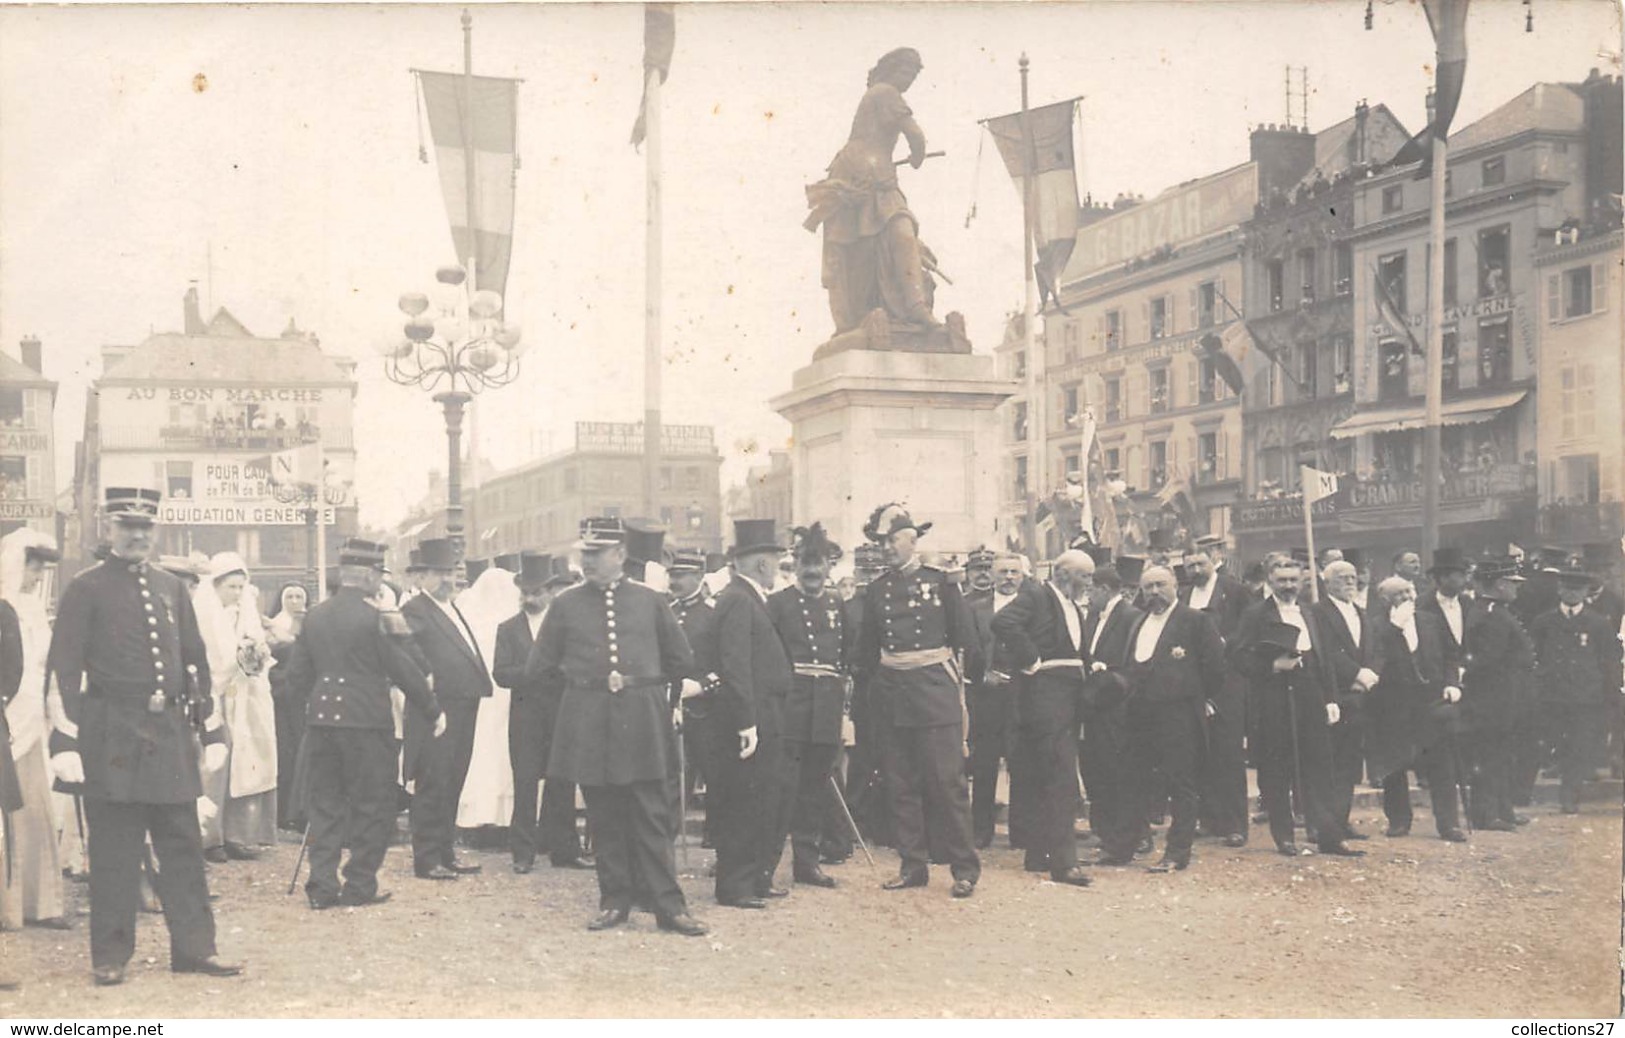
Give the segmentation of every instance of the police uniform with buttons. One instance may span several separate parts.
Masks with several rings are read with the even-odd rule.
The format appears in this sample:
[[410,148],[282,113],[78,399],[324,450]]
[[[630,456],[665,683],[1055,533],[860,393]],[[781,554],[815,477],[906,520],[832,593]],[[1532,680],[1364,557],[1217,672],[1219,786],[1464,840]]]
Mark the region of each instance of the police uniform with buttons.
[[[715,692],[718,681],[719,649],[716,610],[708,599],[702,582],[698,590],[686,598],[673,598],[671,608],[683,631],[693,653],[696,677],[702,688],[701,694],[682,700],[683,730],[681,734],[686,755],[687,774],[685,778],[691,794],[699,778],[704,777],[708,787],[719,768],[718,756],[736,747],[736,740],[714,738],[714,727],[706,723],[715,705]],[[699,551],[677,550],[669,569],[673,576],[684,572],[705,573],[706,556]],[[713,846],[709,795],[706,808],[704,846]]]
[[[57,789],[83,793],[89,831],[92,964],[98,969],[120,970],[133,954],[141,870],[149,836],[161,871],[167,922],[170,926],[172,963],[178,966],[210,959],[215,955],[215,927],[208,900],[196,803],[202,792],[188,675],[195,674],[197,696],[207,696],[210,685],[207,656],[191,601],[180,579],[151,564],[110,554],[102,563],[78,575],[63,592],[48,659],[61,693],[62,712],[50,736],[51,755],[78,754],[85,777],[81,788],[57,784]],[[161,495],[145,488],[108,488],[105,514],[121,523],[152,525]]]

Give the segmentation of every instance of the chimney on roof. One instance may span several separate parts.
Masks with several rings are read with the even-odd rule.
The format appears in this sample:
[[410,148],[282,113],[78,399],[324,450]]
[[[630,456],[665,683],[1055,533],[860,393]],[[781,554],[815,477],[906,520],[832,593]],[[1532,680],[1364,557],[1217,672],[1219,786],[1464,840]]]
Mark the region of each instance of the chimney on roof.
[[1275,188],[1288,191],[1309,173],[1314,166],[1315,150],[1314,136],[1288,125],[1265,124],[1252,130],[1250,137],[1250,160],[1258,165],[1260,197],[1268,197]]
[[201,335],[206,334],[206,326],[201,316],[197,284],[192,281],[184,298],[184,333],[188,335]]
[[42,374],[42,343],[35,335],[28,335],[19,342],[20,358],[23,364],[38,374]]

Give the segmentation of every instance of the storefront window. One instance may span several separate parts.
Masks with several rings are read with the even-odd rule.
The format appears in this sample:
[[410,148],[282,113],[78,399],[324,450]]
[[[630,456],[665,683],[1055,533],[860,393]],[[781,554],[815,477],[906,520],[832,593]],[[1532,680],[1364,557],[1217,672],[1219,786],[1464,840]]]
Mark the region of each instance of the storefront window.
[[27,459],[21,456],[0,456],[0,500],[11,501],[25,500],[29,497],[27,485]]

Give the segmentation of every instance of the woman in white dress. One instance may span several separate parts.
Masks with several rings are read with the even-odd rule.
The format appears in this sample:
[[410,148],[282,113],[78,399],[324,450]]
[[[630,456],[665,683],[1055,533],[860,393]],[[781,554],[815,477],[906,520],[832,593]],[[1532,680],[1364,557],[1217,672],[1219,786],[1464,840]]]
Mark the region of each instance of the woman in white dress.
[[[471,829],[487,826],[507,826],[511,820],[513,797],[512,773],[508,746],[509,690],[495,686],[492,696],[481,700],[477,713],[472,761],[460,795],[456,821],[457,827]],[[484,571],[474,583],[458,595],[456,605],[470,626],[480,652],[488,667],[493,658],[497,626],[520,611],[520,596],[510,571],[492,568]]]
[[11,737],[10,753],[14,759],[24,806],[9,815],[7,836],[12,840],[10,867],[0,877],[0,928],[16,929],[25,924],[66,929],[63,884],[47,754],[46,700],[47,688],[46,658],[52,636],[43,592],[45,567],[58,559],[53,539],[25,527],[0,538],[0,598],[10,604],[18,616],[24,670],[18,692],[4,710]]
[[199,623],[208,653],[215,705],[227,729],[230,752],[225,770],[224,799],[220,813],[221,845],[205,848],[205,857],[217,863],[226,860],[254,860],[259,854],[252,848],[276,843],[277,758],[274,702],[267,671],[272,659],[258,605],[258,596],[243,560],[236,552],[223,552],[210,559],[210,578],[202,581],[195,597]]

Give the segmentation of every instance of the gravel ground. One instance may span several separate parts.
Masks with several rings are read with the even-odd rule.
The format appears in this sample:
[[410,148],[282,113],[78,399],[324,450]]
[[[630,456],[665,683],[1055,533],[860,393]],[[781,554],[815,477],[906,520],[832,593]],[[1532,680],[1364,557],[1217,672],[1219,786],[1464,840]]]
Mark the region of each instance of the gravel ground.
[[[590,935],[582,927],[597,906],[593,875],[541,867],[529,876],[512,875],[505,854],[470,854],[486,871],[449,885],[414,880],[405,847],[391,850],[382,881],[396,896],[387,906],[314,913],[284,893],[297,848],[285,843],[257,863],[211,866],[222,953],[250,963],[246,977],[225,981],[170,975],[162,921],[143,915],[129,981],[121,988],[91,987],[85,917],[68,933],[30,929],[5,939],[25,986],[0,996],[0,1017],[704,1016],[1490,1017],[1617,1016],[1620,1007],[1621,819],[1617,796],[1570,817],[1538,804],[1518,834],[1479,833],[1465,846],[1438,841],[1424,806],[1408,839],[1385,839],[1379,810],[1356,809],[1355,824],[1372,835],[1365,859],[1281,858],[1260,826],[1242,850],[1200,840],[1190,871],[1161,876],[1134,869],[1095,868],[1095,886],[1080,891],[1022,871],[1020,855],[995,844],[974,899],[951,901],[946,869],[934,869],[931,887],[894,894],[877,889],[896,857],[882,850],[873,870],[859,859],[829,870],[843,885],[835,892],[803,888],[763,913],[717,908],[702,873],[709,853],[694,849],[683,880],[695,912],[714,928],[708,938],[686,939],[658,931],[647,914],[616,931]],[[74,884],[72,895],[83,911],[86,888]]]

